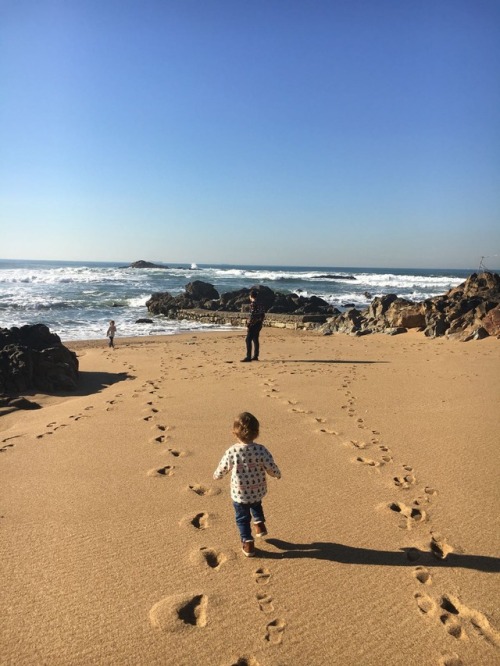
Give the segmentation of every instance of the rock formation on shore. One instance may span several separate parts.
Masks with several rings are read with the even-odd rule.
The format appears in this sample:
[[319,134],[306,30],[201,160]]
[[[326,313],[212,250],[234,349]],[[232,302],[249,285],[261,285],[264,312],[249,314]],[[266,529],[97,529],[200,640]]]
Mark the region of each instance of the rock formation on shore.
[[[394,294],[374,298],[368,308],[362,311],[353,307],[342,313],[319,297],[313,296],[306,298],[299,295],[276,292],[265,286],[256,287],[268,314],[266,321],[267,325],[272,325],[272,315],[314,315],[326,317],[322,324],[318,324],[317,330],[325,335],[337,332],[352,334],[357,336],[383,332],[392,335],[405,332],[411,328],[419,329],[428,337],[446,336],[451,339],[465,340],[480,339],[489,336],[500,336],[500,276],[496,273],[485,272],[480,274],[473,274],[462,284],[446,293],[419,303],[400,298]],[[221,294],[209,283],[194,281],[187,285],[183,294],[172,296],[169,292],[154,293],[146,304],[149,312],[156,315],[161,314],[174,319],[187,311],[196,309],[224,313],[245,312],[249,310],[249,289]]]
[[[76,354],[65,347],[58,336],[54,334],[43,324],[37,324],[7,329],[0,327],[0,406],[4,407],[12,405],[12,400],[7,396],[33,390],[47,392],[72,391],[77,388],[78,376],[78,360]],[[21,409],[29,406],[17,404]]]
[[442,295],[418,303],[403,299],[391,294],[373,299],[368,309],[361,311],[354,308],[332,318],[318,329],[325,335],[335,332],[363,335],[378,332],[393,334],[401,333],[411,328],[420,329],[427,337],[437,337],[445,335],[449,338],[467,341],[473,339],[480,339],[490,336],[500,336],[500,276],[496,273],[485,272],[480,274],[472,274],[464,283]]
[[[153,294],[146,304],[149,312],[153,314],[162,314],[175,320],[179,311],[193,308],[215,311],[238,312],[250,311],[249,297],[250,289],[244,288],[237,291],[220,294],[211,284],[200,281],[194,281],[186,285],[184,293],[174,297],[168,292],[158,292]],[[341,313],[324,300],[316,296],[306,297],[295,294],[285,294],[276,292],[265,286],[257,286],[253,288],[259,292],[260,300],[264,305],[268,313],[301,315],[312,314],[330,316]]]

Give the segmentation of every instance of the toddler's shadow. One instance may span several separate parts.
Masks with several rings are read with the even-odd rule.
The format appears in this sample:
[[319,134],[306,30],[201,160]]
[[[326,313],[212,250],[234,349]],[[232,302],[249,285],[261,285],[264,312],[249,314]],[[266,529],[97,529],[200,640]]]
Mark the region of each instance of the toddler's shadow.
[[387,566],[413,566],[416,562],[433,566],[466,568],[489,572],[500,572],[500,558],[478,555],[468,555],[456,553],[450,553],[443,559],[437,557],[430,551],[424,551],[414,548],[404,548],[398,551],[384,551],[350,546],[332,542],[293,543],[274,538],[266,538],[265,542],[277,548],[280,552],[259,550],[259,557],[270,559],[310,558],[348,564],[357,564]]

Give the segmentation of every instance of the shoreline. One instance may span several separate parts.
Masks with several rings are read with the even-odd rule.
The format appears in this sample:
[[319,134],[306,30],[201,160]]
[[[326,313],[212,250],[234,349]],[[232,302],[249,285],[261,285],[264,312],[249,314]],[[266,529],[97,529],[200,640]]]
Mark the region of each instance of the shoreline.
[[[499,430],[500,348],[494,338],[463,344],[414,332],[394,337],[381,334],[359,337],[265,328],[261,335],[261,361],[243,365],[244,331],[191,332],[164,336],[117,338],[115,350],[107,348],[107,339],[62,342],[79,355],[82,386],[76,395],[43,396],[43,409],[2,416],[0,440],[0,572],[3,581],[1,641],[5,663],[29,666],[42,662],[60,666],[117,663],[225,666],[237,663],[265,666],[302,663],[305,653],[310,664],[397,665],[431,666],[457,662],[474,665],[496,663],[500,654],[500,557],[497,434]],[[262,423],[259,440],[270,449],[282,472],[282,480],[269,479],[269,492],[264,500],[269,536],[257,543],[258,557],[246,559],[241,553],[229,493],[229,478],[216,483],[211,476],[225,449],[233,443],[232,420],[239,411],[252,411]]]

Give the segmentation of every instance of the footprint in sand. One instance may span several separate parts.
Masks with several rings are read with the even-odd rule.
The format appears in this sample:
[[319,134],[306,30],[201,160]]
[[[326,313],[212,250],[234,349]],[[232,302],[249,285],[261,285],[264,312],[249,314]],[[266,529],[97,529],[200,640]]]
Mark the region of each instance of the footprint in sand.
[[271,613],[275,610],[272,602],[273,601],[272,597],[264,593],[257,593],[256,597],[259,605],[260,610],[265,613]]
[[448,544],[445,538],[444,538],[439,534],[435,533],[431,533],[431,537],[430,548],[431,552],[439,559],[445,559],[448,555],[454,551],[453,547]]
[[380,467],[382,463],[378,461],[376,461],[372,459],[361,457],[357,457],[354,462],[358,462],[364,465],[366,465],[372,467]]
[[4,446],[0,448],[0,453],[6,452],[8,450],[6,449],[12,448],[16,445],[12,444],[5,444]]
[[188,520],[188,524],[199,530],[204,530],[209,527],[209,523],[208,514],[204,512],[200,512]]
[[217,495],[221,492],[220,488],[208,487],[201,484],[190,484],[189,489],[199,496],[212,496]]
[[154,427],[161,432],[165,432],[168,430],[172,430],[172,427],[161,424],[158,424]]
[[174,457],[184,457],[188,454],[184,451],[182,451],[174,449],[168,449],[168,452]]
[[422,584],[426,585],[430,585],[432,582],[432,578],[430,572],[426,568],[422,566],[417,566],[413,573],[414,577]]
[[422,554],[422,552],[416,548],[410,548],[406,549],[403,550],[405,550],[407,559],[411,562],[415,562],[419,560]]
[[393,502],[389,504],[389,509],[394,512],[401,514],[404,518],[398,527],[410,530],[414,525],[425,521],[427,517],[426,512],[418,508],[405,505],[404,503],[398,502]]
[[156,468],[148,471],[148,476],[154,476],[152,477],[159,476],[173,476],[174,472],[174,467],[172,466],[164,466],[166,467]]
[[[22,435],[13,435],[15,436],[6,437],[5,439],[1,440],[1,443],[4,443],[10,440],[19,438]],[[8,446],[12,446],[14,445],[10,445]]]
[[286,626],[286,622],[281,619],[275,619],[267,625],[266,630],[265,640],[271,643],[276,645],[281,643],[283,639],[283,634]]
[[411,489],[409,488],[416,483],[416,478],[413,474],[409,474],[402,477],[394,477],[393,481],[396,486],[403,490]]
[[438,666],[463,666],[463,662],[456,653],[446,653],[442,655],[439,660]]
[[186,626],[195,628],[202,628],[206,626],[207,622],[208,596],[202,594],[196,594],[191,596],[177,595],[167,597],[156,603],[151,609],[149,615],[150,621],[153,627],[166,631],[176,631],[181,629]]
[[229,666],[260,666],[259,662],[253,657],[239,657],[236,662],[234,662]]
[[267,585],[270,581],[271,576],[271,572],[267,568],[263,567],[257,569],[254,573],[254,578],[256,583],[260,585]]
[[336,435],[340,434],[336,431],[323,428],[319,430],[321,431],[320,432],[325,434],[332,435]]
[[440,618],[449,634],[458,639],[467,637],[465,630],[464,624],[470,623],[472,630],[492,644],[498,647],[500,646],[500,634],[490,623],[484,614],[463,604],[458,598],[451,595],[443,595],[440,601],[440,607],[443,611]]
[[353,446],[358,449],[363,450],[367,448],[368,444],[365,442],[360,442],[356,440],[350,440],[346,442],[344,442],[344,445],[349,446]]
[[199,565],[203,564],[212,569],[217,570],[229,559],[227,555],[214,549],[205,547],[201,547],[201,548],[193,552],[191,556],[192,562]]
[[434,600],[429,596],[423,593],[418,592],[414,596],[415,600],[420,611],[425,615],[432,616],[436,614],[438,606]]

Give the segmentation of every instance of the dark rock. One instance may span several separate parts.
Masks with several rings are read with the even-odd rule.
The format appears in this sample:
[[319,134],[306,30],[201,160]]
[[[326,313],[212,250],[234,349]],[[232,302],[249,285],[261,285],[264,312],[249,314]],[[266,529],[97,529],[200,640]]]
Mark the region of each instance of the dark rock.
[[208,300],[219,300],[219,294],[215,288],[211,284],[196,280],[186,285],[185,290],[188,297],[195,301],[201,302]]
[[339,314],[339,312],[323,299],[316,296],[307,298],[299,294],[292,293],[286,294],[274,291],[267,286],[259,285],[219,295],[212,285],[200,281],[196,281],[187,285],[185,293],[174,297],[167,292],[153,294],[146,304],[148,311],[154,314],[163,314],[168,317],[175,319],[180,310],[196,309],[226,312],[236,312],[245,313],[250,311],[249,295],[251,290],[256,290],[258,294],[258,299],[269,314],[319,315],[328,315]]
[[392,336],[400,334],[405,333],[407,332],[407,328],[402,326],[400,327],[389,328],[385,330],[385,333]]
[[76,390],[78,377],[78,362],[76,354],[65,347],[58,336],[54,334],[43,324],[37,324],[7,329],[0,329],[0,393],[18,393],[33,389],[45,391]]
[[137,322],[134,323],[140,323],[149,324],[153,323],[153,320],[148,318],[141,318],[135,321]]
[[490,309],[483,319],[482,322],[483,326],[490,336],[500,336],[500,305],[498,305],[492,309]]
[[137,269],[147,268],[168,269],[169,267],[165,265],[160,265],[152,263],[147,261],[141,260],[134,262],[128,267],[133,268],[139,268]]
[[[429,337],[447,336],[458,339],[478,339],[485,334],[477,331],[482,328],[490,335],[500,335],[500,275],[488,273],[472,275],[462,284],[443,295],[417,303],[390,294],[373,299],[368,308],[362,312],[356,309],[353,304],[344,304],[349,310],[343,313],[315,295],[307,299],[302,294],[275,292],[266,286],[256,286],[269,316],[295,315],[304,317],[329,316],[328,321],[317,329],[322,333],[387,332],[392,335],[401,333],[410,328],[422,331]],[[249,297],[250,289],[244,289],[219,295],[212,285],[197,281],[187,286],[185,293],[174,297],[167,292],[153,294],[146,304],[149,312],[175,319],[180,311],[191,310],[237,313],[246,313],[250,310]]]
[[480,340],[489,337],[489,333],[487,331],[484,327],[480,327],[462,339],[466,342],[472,340]]

